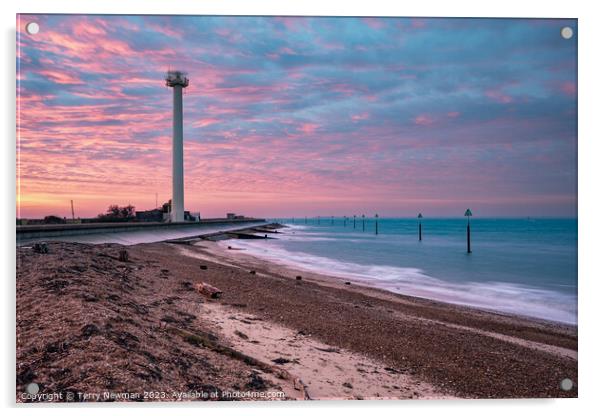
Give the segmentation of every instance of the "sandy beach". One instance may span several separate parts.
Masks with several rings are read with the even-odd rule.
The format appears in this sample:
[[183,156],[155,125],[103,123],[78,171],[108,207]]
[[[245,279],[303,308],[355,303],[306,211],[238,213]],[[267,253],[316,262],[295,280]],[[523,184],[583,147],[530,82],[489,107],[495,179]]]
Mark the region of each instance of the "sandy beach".
[[[113,244],[99,245],[54,242],[48,244],[48,253],[37,253],[29,247],[17,247],[17,401],[40,401],[40,396],[23,395],[29,383],[38,383],[41,393],[54,394],[57,401],[238,400],[517,398],[528,397],[577,397],[577,330],[574,326],[494,313],[366,288],[341,279],[293,269],[254,258],[241,250],[230,250],[211,240],[192,244],[151,243],[125,247]],[[221,290],[221,295],[215,299],[197,290],[201,283]],[[560,390],[560,382],[569,377],[575,386],[569,391]],[[119,260],[122,249],[129,253],[126,261]]]

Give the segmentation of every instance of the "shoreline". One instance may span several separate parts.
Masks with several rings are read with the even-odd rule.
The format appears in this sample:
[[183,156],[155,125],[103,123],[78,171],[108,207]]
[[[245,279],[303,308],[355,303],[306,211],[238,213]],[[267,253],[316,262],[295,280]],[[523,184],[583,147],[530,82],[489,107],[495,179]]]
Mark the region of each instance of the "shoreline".
[[[188,389],[192,377],[223,390],[234,385],[285,392],[288,399],[566,397],[577,396],[577,329],[569,325],[500,314],[365,287],[313,273],[288,268],[253,257],[240,250],[228,250],[211,241],[201,241],[193,245],[161,243],[143,244],[125,247],[113,244],[95,246],[73,243],[49,243],[50,254],[39,254],[25,248],[17,248],[17,393],[33,378],[50,378],[47,389],[99,389],[110,379],[109,387]],[[175,365],[169,351],[177,351],[193,368],[199,357],[211,365],[190,373]],[[128,361],[139,360],[143,368],[156,368],[162,378],[144,377],[115,358]],[[218,300],[204,297],[194,289],[201,281],[224,292]],[[559,389],[559,382],[570,377],[576,386],[568,393]],[[125,264],[116,260],[117,252],[126,247],[130,258]],[[94,377],[78,380],[75,375],[83,365]],[[70,354],[61,354],[61,339],[68,340]],[[107,365],[121,367],[119,374],[105,374]],[[90,365],[86,359],[94,355],[105,367]],[[48,318],[50,322],[44,329],[48,340],[39,331]],[[57,366],[70,371],[57,375]],[[55,324],[52,317],[62,319],[63,325]],[[49,310],[51,316],[40,315],[41,310]],[[124,332],[139,340],[130,342]],[[220,367],[220,371],[207,371],[212,367]]]
[[436,299],[425,296],[421,296],[396,292],[383,288],[372,286],[366,282],[353,277],[348,278],[335,274],[329,274],[321,272],[317,272],[307,268],[284,262],[280,263],[254,254],[249,253],[243,248],[236,248],[228,250],[218,241],[215,246],[204,246],[200,243],[204,250],[212,254],[212,256],[221,257],[235,263],[238,261],[250,264],[261,264],[273,270],[290,275],[294,275],[303,274],[308,276],[316,282],[334,287],[340,287],[341,283],[349,282],[356,287],[361,287],[374,296],[390,295],[403,297],[416,300],[421,300],[430,303],[439,303],[445,306],[451,307],[464,308],[475,313],[483,312],[492,315],[498,315],[503,318],[531,321],[535,323],[554,325],[576,330],[578,325],[575,323],[560,321],[532,316],[524,314],[501,311],[462,303]]

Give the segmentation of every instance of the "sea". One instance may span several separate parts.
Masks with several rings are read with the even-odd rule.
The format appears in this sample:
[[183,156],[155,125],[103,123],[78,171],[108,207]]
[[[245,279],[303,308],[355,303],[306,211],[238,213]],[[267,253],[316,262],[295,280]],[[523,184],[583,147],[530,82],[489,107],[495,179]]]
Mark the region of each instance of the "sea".
[[422,241],[419,241],[418,218],[378,218],[378,229],[375,218],[363,219],[323,218],[269,219],[287,225],[270,239],[248,240],[229,240],[227,244],[245,250],[249,254],[281,264],[345,279],[360,284],[393,292],[505,313],[514,314],[571,324],[577,324],[577,219],[540,219],[474,218],[470,220],[471,238],[471,254],[467,253],[467,219],[422,218]]

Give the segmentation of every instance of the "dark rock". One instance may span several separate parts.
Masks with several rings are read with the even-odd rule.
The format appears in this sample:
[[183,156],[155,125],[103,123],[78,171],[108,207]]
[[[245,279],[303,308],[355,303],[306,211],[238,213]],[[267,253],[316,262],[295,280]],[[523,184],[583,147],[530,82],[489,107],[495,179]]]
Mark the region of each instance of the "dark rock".
[[265,382],[257,373],[253,372],[251,375],[251,379],[246,385],[247,389],[258,390],[265,390],[267,386]]
[[296,276],[296,280],[302,280],[302,276],[298,276],[300,275]]
[[87,293],[83,295],[83,297],[84,301],[89,302],[96,302],[100,299],[95,294],[91,294]]
[[27,384],[31,382],[35,379],[36,376],[34,372],[30,367],[26,366],[25,366],[22,371],[18,374],[16,379],[17,385]]
[[251,270],[250,273],[251,274],[255,275],[256,273],[256,271],[255,270]]
[[237,329],[234,333],[241,338],[245,340],[248,340],[249,337],[245,334],[242,332],[238,330]]
[[53,343],[48,343],[45,347],[45,352],[49,354],[56,353],[60,351],[60,346],[58,342],[51,342]]
[[84,337],[89,337],[100,334],[100,330],[99,329],[96,325],[92,324],[88,324],[83,327],[82,328],[81,332]]
[[129,253],[126,251],[128,250],[120,250],[119,253],[119,261],[124,262],[128,262],[129,260]]
[[349,281],[345,282],[345,285],[351,285],[351,282],[347,282]]
[[200,269],[203,270],[207,270],[208,267],[205,265],[200,265]]
[[34,242],[33,247],[34,252],[42,254],[46,254],[49,252],[48,247],[46,243],[35,243]]
[[127,332],[118,333],[114,332],[110,334],[110,338],[117,344],[123,348],[127,350],[131,350],[136,349],[139,343],[139,338],[134,335]]
[[346,382],[342,384],[342,386],[348,388],[348,389],[352,389],[354,387],[350,384],[352,383]]
[[280,365],[286,364],[291,362],[292,361],[285,358],[280,357],[271,361],[273,362]]
[[161,321],[168,323],[177,323],[178,321],[178,320],[168,315],[166,315],[161,318]]
[[67,280],[60,279],[56,278],[50,278],[43,283],[43,286],[51,291],[56,292],[54,293],[59,292],[66,287],[71,283]]

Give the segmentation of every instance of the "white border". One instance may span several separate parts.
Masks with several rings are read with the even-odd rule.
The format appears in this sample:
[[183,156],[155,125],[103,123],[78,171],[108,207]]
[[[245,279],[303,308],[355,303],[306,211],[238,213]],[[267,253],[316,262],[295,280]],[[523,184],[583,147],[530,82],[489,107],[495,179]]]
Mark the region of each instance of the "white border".
[[[475,414],[504,415],[518,411],[543,412],[550,415],[576,414],[595,406],[601,372],[599,354],[600,337],[599,332],[600,302],[597,298],[602,292],[602,272],[599,259],[599,238],[602,234],[599,205],[602,174],[600,161],[602,137],[598,112],[601,93],[599,77],[602,72],[599,43],[602,38],[602,16],[596,11],[595,2],[559,1],[531,2],[523,0],[486,1],[454,0],[400,2],[380,0],[361,1],[353,0],[222,0],[218,1],[166,0],[105,0],[93,2],[65,0],[11,0],[2,2],[2,77],[4,100],[1,113],[4,136],[2,142],[2,194],[6,203],[1,221],[3,278],[2,361],[1,389],[3,406],[14,408],[14,293],[15,143],[15,13],[99,13],[138,14],[324,15],[403,16],[549,17],[579,18],[579,310],[579,399],[555,400],[521,400],[430,402],[331,402],[288,404],[240,404],[224,403],[194,407],[159,405],[110,406],[111,413],[140,412],[158,414],[169,412],[187,413],[212,412],[228,414],[241,411],[247,414],[304,414],[308,412],[331,412],[338,408],[353,415],[374,411],[396,414],[415,412],[422,414]],[[81,408],[45,407],[39,409],[49,414],[81,413]],[[84,411],[94,414],[106,411],[107,407],[95,406]],[[27,407],[24,412],[30,413],[33,408]]]

